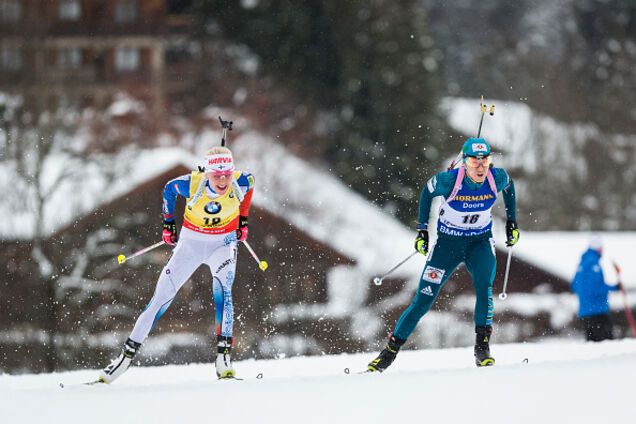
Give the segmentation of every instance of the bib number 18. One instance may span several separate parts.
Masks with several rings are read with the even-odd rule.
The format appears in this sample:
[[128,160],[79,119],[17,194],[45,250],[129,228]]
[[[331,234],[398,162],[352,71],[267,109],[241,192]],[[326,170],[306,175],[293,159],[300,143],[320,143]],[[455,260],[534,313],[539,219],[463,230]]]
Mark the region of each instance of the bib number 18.
[[463,223],[466,224],[475,224],[478,220],[480,215],[478,214],[474,214],[470,215],[465,215],[461,218],[463,218]]

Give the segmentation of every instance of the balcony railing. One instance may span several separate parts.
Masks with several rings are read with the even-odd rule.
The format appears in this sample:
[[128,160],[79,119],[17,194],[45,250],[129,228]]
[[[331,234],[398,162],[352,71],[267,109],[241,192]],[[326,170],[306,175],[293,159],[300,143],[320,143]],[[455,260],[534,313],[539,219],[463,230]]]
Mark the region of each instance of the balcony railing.
[[189,16],[168,16],[154,19],[142,19],[136,22],[121,24],[108,20],[87,20],[70,22],[33,20],[25,20],[15,23],[1,23],[0,28],[0,37],[15,36],[26,38],[38,36],[147,36],[189,35],[193,28],[193,19]]

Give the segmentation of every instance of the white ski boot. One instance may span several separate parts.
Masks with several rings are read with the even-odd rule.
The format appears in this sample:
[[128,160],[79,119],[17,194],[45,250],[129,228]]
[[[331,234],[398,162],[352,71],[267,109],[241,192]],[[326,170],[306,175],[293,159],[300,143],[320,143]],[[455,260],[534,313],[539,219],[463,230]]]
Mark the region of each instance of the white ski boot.
[[217,346],[217,355],[215,363],[217,377],[220,379],[231,379],[235,378],[235,371],[231,363],[231,353],[232,337],[217,336],[218,345]]
[[100,373],[98,380],[99,382],[110,384],[124,373],[128,369],[131,364],[132,360],[142,344],[135,342],[129,338],[124,345],[121,354],[105,368]]

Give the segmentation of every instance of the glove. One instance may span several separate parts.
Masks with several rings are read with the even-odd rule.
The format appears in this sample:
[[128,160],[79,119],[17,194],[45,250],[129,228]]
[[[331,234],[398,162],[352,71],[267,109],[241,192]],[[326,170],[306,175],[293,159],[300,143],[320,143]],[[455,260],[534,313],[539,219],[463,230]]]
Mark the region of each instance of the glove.
[[163,220],[163,230],[162,235],[163,241],[167,244],[172,246],[176,245],[178,239],[176,225],[174,220]]
[[515,245],[519,239],[520,233],[518,229],[516,221],[512,221],[508,220],[506,224],[506,246],[510,247]]
[[247,239],[248,235],[248,218],[245,216],[240,216],[239,219],[239,226],[237,230],[236,229],[237,239],[239,242],[244,241]]
[[426,230],[420,230],[417,237],[416,237],[414,245],[415,250],[422,254],[422,255],[426,255],[428,251],[429,244],[429,240],[428,231]]

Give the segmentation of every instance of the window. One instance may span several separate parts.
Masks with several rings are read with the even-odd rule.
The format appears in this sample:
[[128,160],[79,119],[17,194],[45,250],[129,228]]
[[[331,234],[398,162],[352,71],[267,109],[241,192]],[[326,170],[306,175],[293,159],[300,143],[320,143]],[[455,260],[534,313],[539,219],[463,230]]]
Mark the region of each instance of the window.
[[4,48],[0,50],[0,68],[11,71],[16,71],[21,69],[22,65],[22,58],[21,51],[17,49],[13,48]]
[[115,7],[115,22],[120,23],[134,23],[137,19],[137,0],[118,0]]
[[81,15],[81,5],[79,0],[59,0],[58,7],[58,15],[61,20],[76,21],[80,19]]
[[140,54],[138,49],[127,47],[122,48],[118,48],[115,53],[115,68],[119,71],[134,71],[138,69],[140,65]]
[[58,51],[57,58],[57,65],[59,68],[70,69],[75,69],[80,67],[82,63],[82,56],[80,48],[63,48]]
[[22,6],[19,0],[0,0],[0,21],[5,22],[16,22],[20,20],[22,12]]

